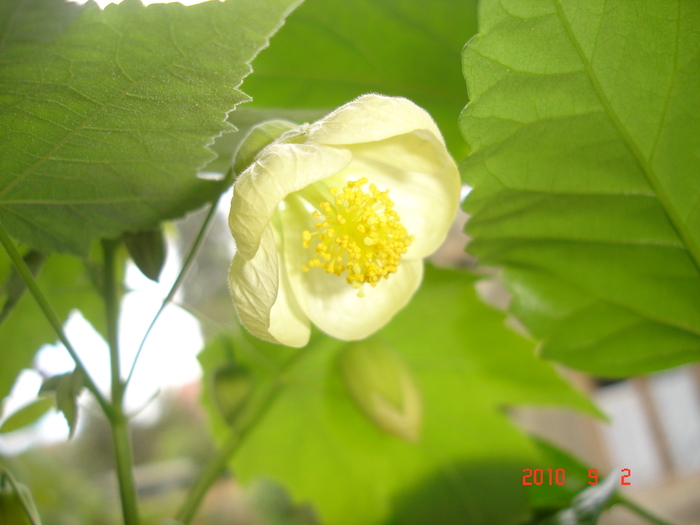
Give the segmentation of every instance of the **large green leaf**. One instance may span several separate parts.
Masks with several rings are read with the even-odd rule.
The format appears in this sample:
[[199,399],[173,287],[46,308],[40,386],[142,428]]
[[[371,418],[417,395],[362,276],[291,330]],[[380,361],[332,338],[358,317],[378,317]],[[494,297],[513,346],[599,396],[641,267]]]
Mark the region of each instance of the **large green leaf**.
[[688,0],[576,0],[484,1],[481,6],[481,33],[464,49],[463,64],[471,101],[461,117],[461,128],[473,152],[462,164],[464,178],[474,188],[464,207],[472,215],[467,231],[475,238],[470,248],[486,264],[504,266],[503,278],[514,294],[512,310],[538,338],[542,338],[541,355],[590,372],[610,376],[638,374],[700,358],[700,36],[700,3]]
[[476,31],[476,0],[432,0],[428,3],[422,0],[307,0],[290,18],[275,38],[274,45],[260,55],[255,64],[256,74],[245,81],[245,89],[253,98],[253,105],[260,107],[293,108],[335,108],[364,93],[373,92],[409,98],[429,111],[442,130],[449,148],[457,158],[462,158],[466,151],[455,119],[463,107],[466,94],[463,80],[459,74],[460,53],[464,44]]
[[[380,334],[368,340],[371,345],[389,345],[405,363],[422,397],[423,422],[417,443],[384,430],[366,415],[366,407],[357,403],[357,384],[351,395],[340,373],[338,355],[348,344],[320,336],[313,340],[287,375],[286,387],[260,423],[253,429],[231,464],[243,481],[261,475],[285,482],[298,501],[312,501],[327,525],[384,523],[497,524],[514,523],[527,517],[527,493],[521,483],[523,468],[539,464],[539,458],[530,441],[509,422],[502,407],[521,403],[558,404],[594,412],[588,401],[565,384],[548,365],[534,357],[531,344],[503,325],[503,316],[480,303],[473,289],[474,278],[465,273],[427,268],[425,282],[412,301]],[[211,383],[214,371],[230,361],[234,353],[261,377],[274,373],[275,363],[292,350],[260,342],[239,343],[221,340],[208,346],[200,357],[205,370],[205,395],[218,437],[226,433],[222,416],[213,408]]]
[[[248,97],[236,88],[251,70],[249,63],[299,0],[262,0],[214,1],[188,7],[175,3],[144,6],[137,0],[129,0],[101,9],[89,3],[71,24],[75,9],[63,8],[63,0],[0,1],[0,12],[9,15],[0,26],[0,131],[0,220],[11,235],[43,251],[57,250],[85,254],[95,237],[115,237],[124,232],[153,228],[160,220],[175,217],[202,204],[221,188],[217,184],[198,179],[194,173],[215,156],[207,147],[217,135],[234,128],[224,120],[228,112]],[[49,41],[34,29],[21,38],[22,30],[37,26],[57,36]]]

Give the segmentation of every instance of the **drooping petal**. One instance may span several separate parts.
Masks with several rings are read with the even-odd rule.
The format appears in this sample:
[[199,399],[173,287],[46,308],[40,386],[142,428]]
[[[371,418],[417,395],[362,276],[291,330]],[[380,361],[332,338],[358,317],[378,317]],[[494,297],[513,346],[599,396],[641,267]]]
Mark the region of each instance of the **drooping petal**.
[[284,261],[280,260],[272,226],[268,225],[262,235],[258,251],[251,260],[247,260],[238,252],[234,258],[229,276],[229,282],[232,295],[239,317],[246,328],[254,335],[265,340],[298,347],[303,346],[308,342],[310,331],[309,319],[300,308],[290,287],[284,266]]
[[346,104],[322,119],[311,125],[308,131],[308,142],[331,145],[342,145],[357,144],[378,141],[419,130],[427,130],[445,145],[442,136],[436,124],[427,112],[407,99],[399,97],[390,97],[374,94],[368,94],[359,97],[350,103]]
[[347,283],[345,277],[327,273],[319,268],[312,268],[307,272],[302,271],[302,266],[308,262],[309,250],[301,250],[302,232],[309,225],[302,202],[290,200],[288,208],[281,212],[281,220],[284,239],[284,257],[291,287],[298,300],[300,308],[313,323],[330,336],[349,341],[362,339],[369,336],[385,325],[394,315],[406,305],[419,286],[423,275],[423,259],[402,260],[396,273],[391,275],[388,279],[382,279],[375,287],[364,285],[365,297],[358,297],[358,291]]
[[250,260],[256,254],[263,232],[268,226],[278,205],[289,193],[300,190],[313,183],[338,173],[351,162],[351,153],[346,149],[313,144],[275,144],[268,147],[256,162],[243,172],[235,183],[229,219],[229,226],[236,242],[237,249],[243,258]]
[[434,252],[443,241],[455,217],[459,203],[460,179],[457,167],[443,146],[432,134],[422,131],[412,133],[372,143],[352,145],[348,147],[353,154],[353,162],[339,174],[344,180],[356,180],[365,176],[381,190],[389,189],[389,198],[394,202],[394,208],[401,218],[402,224],[414,238],[405,258],[423,258]]
[[342,277],[320,271],[312,277],[311,272],[304,272],[301,276],[301,296],[305,304],[302,307],[313,323],[330,336],[347,341],[364,339],[386,325],[396,313],[406,305],[420,285],[423,273],[423,259],[402,261],[397,272],[387,279],[383,279],[374,287],[365,284],[364,291],[366,297],[358,297],[357,290],[348,285]]

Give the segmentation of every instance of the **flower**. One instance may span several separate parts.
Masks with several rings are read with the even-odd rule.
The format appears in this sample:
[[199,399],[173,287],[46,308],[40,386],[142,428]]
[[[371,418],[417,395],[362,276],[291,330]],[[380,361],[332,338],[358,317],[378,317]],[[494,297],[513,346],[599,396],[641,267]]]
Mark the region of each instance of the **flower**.
[[456,164],[447,151],[442,136],[429,114],[407,99],[369,94],[350,102],[315,123],[295,127],[259,151],[251,165],[241,173],[234,185],[229,225],[237,246],[229,277],[232,296],[241,321],[250,332],[263,339],[299,348],[308,342],[311,322],[333,337],[346,341],[363,339],[381,328],[408,302],[421,283],[424,258],[436,250],[443,241],[456,214],[459,199],[460,181]]

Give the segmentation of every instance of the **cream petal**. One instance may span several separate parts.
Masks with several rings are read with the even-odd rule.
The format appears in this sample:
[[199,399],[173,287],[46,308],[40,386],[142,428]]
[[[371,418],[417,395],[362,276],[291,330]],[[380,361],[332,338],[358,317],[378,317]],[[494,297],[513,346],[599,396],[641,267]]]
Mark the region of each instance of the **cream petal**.
[[230,290],[241,322],[254,335],[265,340],[296,347],[304,346],[308,341],[310,334],[310,326],[309,319],[300,308],[291,289],[284,266],[284,261],[280,261],[274,230],[269,224],[262,234],[259,248],[252,260],[246,260],[239,252],[235,255],[229,275]]
[[390,97],[374,94],[368,94],[359,97],[353,101],[341,107],[322,119],[311,125],[308,131],[308,141],[319,144],[338,145],[356,144],[383,140],[387,138],[412,132],[416,130],[426,130],[436,137],[438,141],[444,144],[442,136],[436,124],[427,112],[407,99],[399,97]]
[[267,228],[278,205],[289,193],[300,190],[312,183],[336,174],[351,162],[351,154],[348,149],[311,144],[274,144],[266,149],[256,162],[243,172],[235,182],[229,219],[229,226],[236,243],[238,252],[244,258],[250,260],[256,254],[263,231]]
[[345,277],[326,273],[320,268],[312,268],[307,272],[302,271],[302,265],[307,264],[311,251],[302,248],[302,231],[310,226],[302,203],[297,200],[290,199],[289,205],[285,211],[281,213],[284,243],[284,256],[291,286],[299,302],[300,307],[312,322],[328,335],[346,341],[363,339],[380,329],[400,310],[406,305],[419,286],[423,275],[423,259],[402,259],[397,272],[387,279],[383,279],[374,287],[368,285],[364,286],[365,297],[357,297],[358,290],[351,287],[346,281]]
[[357,290],[348,285],[344,277],[328,274],[317,268],[303,274],[302,279],[303,296],[305,304],[303,308],[313,323],[330,336],[347,341],[364,339],[386,325],[396,313],[406,305],[420,285],[423,273],[423,261],[419,259],[402,261],[396,273],[378,283],[375,287],[365,285],[364,289],[365,297],[357,297]]
[[353,162],[337,176],[346,180],[356,180],[365,176],[381,190],[389,189],[389,196],[394,203],[394,208],[401,218],[401,223],[414,238],[405,258],[421,258],[430,255],[441,245],[457,213],[461,183],[457,166],[444,147],[429,133],[420,131],[372,143],[352,145],[348,147],[353,154]]

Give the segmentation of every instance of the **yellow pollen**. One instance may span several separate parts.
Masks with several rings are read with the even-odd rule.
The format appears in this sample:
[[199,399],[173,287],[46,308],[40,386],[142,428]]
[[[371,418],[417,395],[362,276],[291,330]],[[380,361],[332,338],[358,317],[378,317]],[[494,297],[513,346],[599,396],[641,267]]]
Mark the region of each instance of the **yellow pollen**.
[[381,278],[387,278],[398,270],[401,257],[407,250],[413,239],[402,224],[393,202],[388,196],[389,190],[379,191],[374,184],[368,184],[368,192],[361,188],[369,183],[366,178],[348,182],[342,190],[334,187],[329,190],[334,197],[333,204],[323,201],[311,215],[319,221],[315,223],[316,232],[302,231],[302,247],[312,249],[312,255],[307,264],[302,266],[303,272],[315,267],[340,276],[347,271],[346,280],[353,288],[358,289],[358,297],[364,297],[364,284],[369,283],[374,288]]

